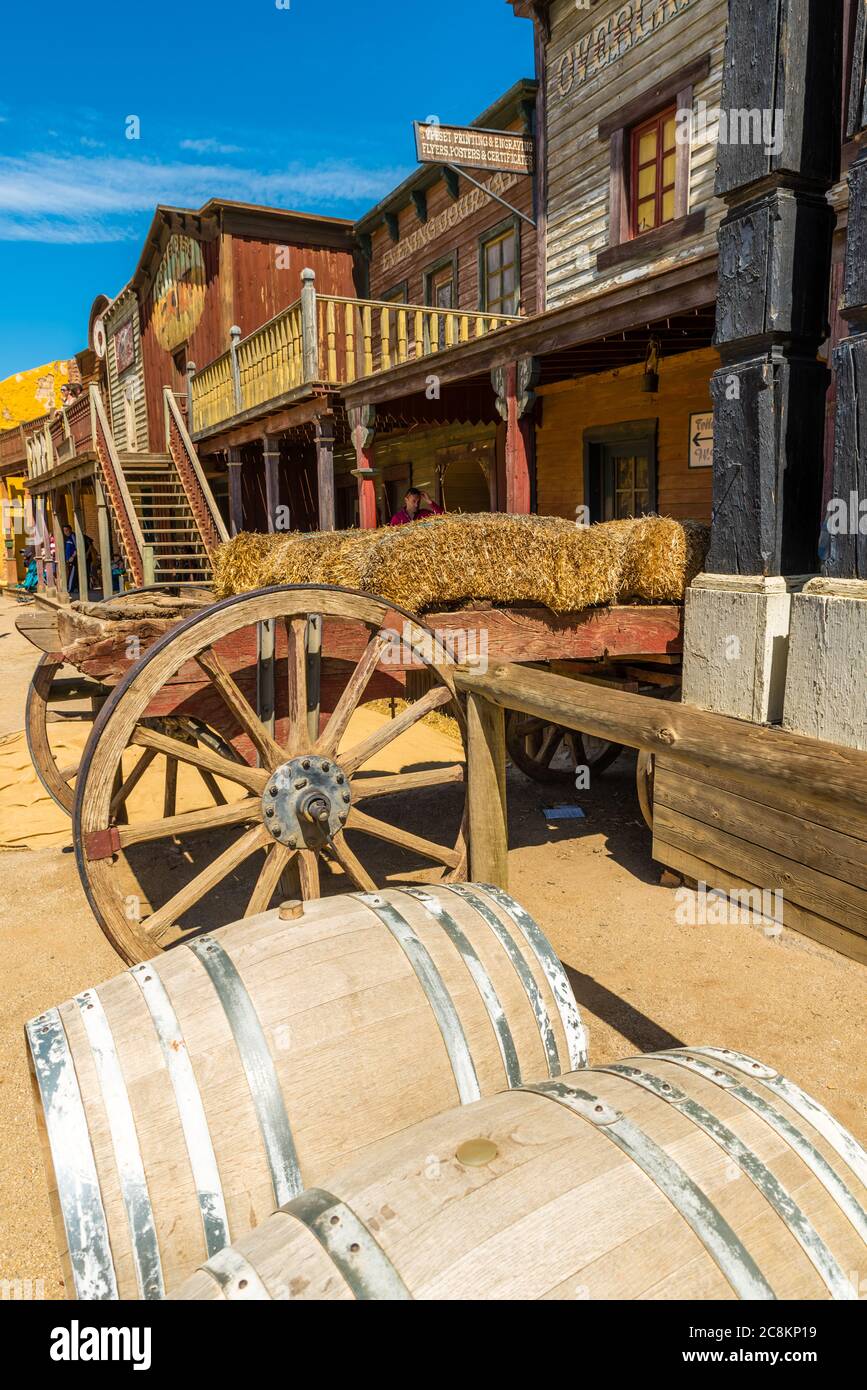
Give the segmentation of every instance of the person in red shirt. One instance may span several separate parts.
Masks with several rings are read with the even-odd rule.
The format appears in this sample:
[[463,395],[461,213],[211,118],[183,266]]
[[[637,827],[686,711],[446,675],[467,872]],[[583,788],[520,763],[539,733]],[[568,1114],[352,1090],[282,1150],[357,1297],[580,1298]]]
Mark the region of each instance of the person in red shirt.
[[403,508],[393,515],[389,524],[393,526],[401,526],[417,520],[424,520],[444,513],[444,509],[432,500],[427,492],[414,488],[410,488],[405,495]]

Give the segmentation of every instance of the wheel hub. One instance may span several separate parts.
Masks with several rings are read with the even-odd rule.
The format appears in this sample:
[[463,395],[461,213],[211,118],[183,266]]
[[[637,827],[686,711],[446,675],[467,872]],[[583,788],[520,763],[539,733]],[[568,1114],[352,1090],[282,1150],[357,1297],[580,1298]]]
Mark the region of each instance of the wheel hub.
[[262,797],[264,824],[275,840],[291,849],[320,848],[342,830],[349,814],[352,799],[349,779],[337,763],[330,759],[311,755],[305,755],[288,760],[272,773]]

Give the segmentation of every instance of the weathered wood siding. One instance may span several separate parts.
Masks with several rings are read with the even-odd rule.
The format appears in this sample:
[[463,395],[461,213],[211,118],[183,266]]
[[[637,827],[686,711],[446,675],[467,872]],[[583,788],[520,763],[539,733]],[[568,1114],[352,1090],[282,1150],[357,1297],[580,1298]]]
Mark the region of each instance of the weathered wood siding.
[[[547,308],[554,308],[593,288],[628,283],[649,273],[656,262],[639,257],[618,269],[601,273],[596,270],[596,255],[609,246],[610,140],[598,138],[598,125],[648,89],[709,53],[710,75],[695,86],[694,100],[715,109],[719,103],[728,0],[604,0],[591,10],[577,8],[573,0],[553,0],[551,39],[546,54],[548,85],[546,130],[548,155]],[[691,151],[688,212],[706,209],[705,230],[655,259],[672,265],[716,244],[716,230],[725,209],[713,195],[716,154],[715,144],[694,144]],[[631,26],[620,44],[626,49],[612,61],[618,23]]]
[[689,469],[689,415],[712,410],[708,379],[720,362],[715,350],[709,349],[664,359],[660,367],[660,391],[652,396],[641,391],[644,366],[631,366],[539,389],[542,400],[542,422],[536,433],[538,513],[574,518],[577,507],[584,503],[584,430],[606,425],[657,418],[657,511],[679,520],[710,521],[712,486],[712,469]]
[[[480,265],[480,238],[512,218],[512,214],[499,203],[486,196],[461,176],[458,183],[458,197],[453,199],[443,178],[427,190],[427,220],[422,223],[412,202],[398,213],[399,240],[394,242],[386,225],[382,224],[372,232],[372,252],[369,277],[371,299],[381,299],[406,282],[408,303],[427,304],[425,276],[433,267],[455,252],[457,259],[457,308],[471,312],[481,308]],[[528,216],[533,216],[533,179],[527,176],[474,170],[472,177],[487,185]],[[527,315],[536,311],[536,239],[533,227],[518,219],[520,244],[520,313]],[[506,129],[521,131],[522,123],[515,120]]]
[[[231,326],[238,325],[244,337],[300,298],[302,269],[313,268],[319,293],[355,296],[351,251],[304,244],[294,235],[241,236],[223,232],[217,238],[201,241],[205,272],[204,306],[197,324],[186,343],[186,361],[195,363],[200,370],[229,349]],[[168,385],[180,393],[186,390],[186,380],[174,365],[173,354],[160,345],[154,326],[153,284],[149,285],[141,309],[142,343],[151,447],[162,448],[164,435],[162,389]]]
[[[128,436],[124,399],[127,388],[131,388],[135,414],[135,449],[147,451],[148,445],[148,425],[140,322],[137,301],[133,295],[129,295],[119,304],[115,314],[108,310],[104,316],[107,340],[106,361],[111,427],[116,446],[123,451],[133,448],[133,442]],[[118,330],[131,319],[135,354],[133,364],[121,373],[117,371],[116,336]]]

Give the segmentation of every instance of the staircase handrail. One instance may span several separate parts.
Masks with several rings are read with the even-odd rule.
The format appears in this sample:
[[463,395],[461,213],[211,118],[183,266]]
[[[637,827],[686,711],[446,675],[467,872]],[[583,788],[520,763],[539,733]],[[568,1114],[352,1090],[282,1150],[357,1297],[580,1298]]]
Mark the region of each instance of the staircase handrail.
[[[147,554],[148,550],[130,494],[108,421],[102,397],[96,385],[92,383],[89,388],[93,436],[103,487],[109,499],[117,524],[118,538],[136,584],[144,584]],[[101,439],[108,457],[107,463],[99,447]]]
[[[229,534],[198,458],[195,447],[188,431],[173,390],[169,387],[164,388],[166,449],[173,461],[186,496],[193,516],[199,524],[199,513],[203,506],[208,521],[215,535],[210,535],[199,525],[200,532],[207,553],[211,559],[217,544],[229,541]],[[172,450],[171,427],[173,423],[193,476],[184,469],[180,468]]]

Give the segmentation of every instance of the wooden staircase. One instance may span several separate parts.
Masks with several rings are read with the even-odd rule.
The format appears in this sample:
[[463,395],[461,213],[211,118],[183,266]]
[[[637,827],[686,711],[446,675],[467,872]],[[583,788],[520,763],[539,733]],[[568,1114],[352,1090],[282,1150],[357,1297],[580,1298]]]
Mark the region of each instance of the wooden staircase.
[[151,548],[153,556],[153,583],[207,583],[212,579],[212,569],[208,552],[172,457],[167,454],[122,452],[118,455],[126,485],[145,544]]
[[124,557],[130,588],[151,584],[208,584],[213,577],[212,560],[217,547],[228,539],[228,533],[198,459],[176,399],[168,387],[164,391],[166,453],[120,452],[115,445],[102,398],[96,385],[90,386],[92,440],[97,455],[99,478],[112,519],[116,542]]

